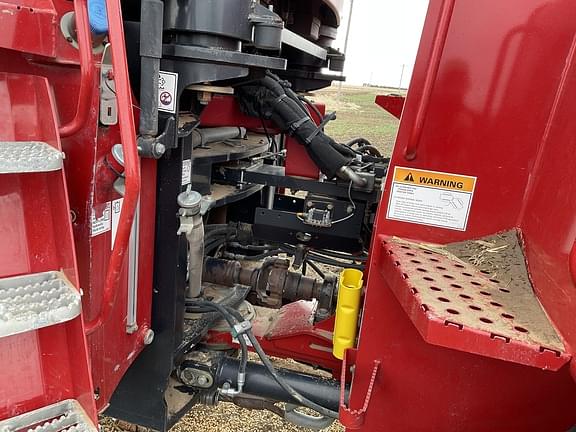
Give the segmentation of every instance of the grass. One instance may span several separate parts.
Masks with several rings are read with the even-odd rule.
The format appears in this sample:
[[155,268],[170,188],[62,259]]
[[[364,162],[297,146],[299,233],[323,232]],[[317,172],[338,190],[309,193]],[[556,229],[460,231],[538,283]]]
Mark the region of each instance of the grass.
[[337,85],[315,92],[311,97],[314,101],[325,103],[327,112],[336,111],[337,119],[329,123],[325,131],[337,141],[343,143],[357,137],[363,137],[367,139],[387,156],[391,154],[399,123],[397,119],[374,103],[375,97],[380,94],[397,93],[397,89],[343,86],[339,96]]

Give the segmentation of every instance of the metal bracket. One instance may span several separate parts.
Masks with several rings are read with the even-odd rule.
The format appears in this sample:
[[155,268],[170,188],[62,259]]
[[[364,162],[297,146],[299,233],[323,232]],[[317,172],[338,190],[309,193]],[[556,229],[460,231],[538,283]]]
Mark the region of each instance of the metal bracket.
[[101,64],[100,81],[100,101],[99,118],[101,124],[107,126],[118,124],[118,114],[116,92],[112,64],[110,44],[106,44],[102,58]]

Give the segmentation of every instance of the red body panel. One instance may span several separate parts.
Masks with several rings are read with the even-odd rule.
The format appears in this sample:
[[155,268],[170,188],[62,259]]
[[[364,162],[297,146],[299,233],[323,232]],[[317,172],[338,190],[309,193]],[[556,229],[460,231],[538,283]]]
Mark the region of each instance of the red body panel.
[[[15,220],[7,234],[15,249],[13,254],[4,248],[0,255],[10,253],[10,259],[0,259],[1,276],[46,270],[50,267],[65,268],[70,278],[83,292],[83,316],[86,321],[93,320],[102,310],[104,284],[110,261],[112,240],[110,231],[91,237],[92,209],[99,217],[107,202],[121,198],[113,189],[110,176],[105,173],[104,159],[113,145],[126,141],[118,126],[98,127],[99,97],[99,57],[95,57],[92,87],[94,97],[89,99],[89,116],[78,132],[62,140],[69,197],[61,197],[51,188],[48,180],[63,173],[33,174],[23,180],[11,175],[2,177],[2,195],[12,200],[1,208],[1,216]],[[43,398],[31,398],[17,407],[18,412],[25,412],[81,392],[72,391],[56,394],[63,388],[72,388],[66,377],[89,379],[79,399],[89,409],[95,398],[99,410],[105,408],[111,395],[124,373],[144,346],[144,336],[150,327],[154,234],[156,179],[156,161],[145,161],[141,168],[145,192],[140,198],[140,232],[137,316],[138,331],[127,333],[126,324],[128,287],[127,282],[128,255],[124,253],[120,283],[114,290],[114,304],[107,319],[86,339],[81,326],[73,333],[81,340],[86,340],[91,361],[91,370],[83,370],[64,359],[58,363],[70,376],[42,364],[43,374],[56,379],[45,387]],[[10,108],[24,119],[16,137],[2,139],[21,140],[31,139],[27,134],[43,128],[34,122],[53,120],[53,125],[65,125],[76,116],[81,79],[78,50],[70,45],[59,30],[60,17],[73,8],[71,2],[55,0],[40,10],[24,8],[19,1],[1,8],[15,13],[4,13],[0,19],[6,30],[20,25],[17,39],[4,32],[0,39],[0,46],[11,50],[0,49],[2,71],[45,77],[56,102],[50,111],[48,101],[36,101],[29,107],[24,102],[35,94],[20,83],[17,91],[20,101],[2,105],[4,123],[0,129],[3,133],[11,130]],[[69,348],[61,354],[81,352],[66,337],[58,327],[39,330],[40,347],[37,351],[44,360],[49,349],[45,341],[56,338]],[[63,212],[68,222],[72,213],[74,237],[61,231],[67,226],[56,222],[54,212]],[[15,359],[28,355],[31,362],[38,361],[31,353],[29,343],[5,352],[12,352]],[[10,379],[0,374],[0,388],[12,388]],[[34,31],[22,32],[22,22],[28,24]],[[59,145],[59,138],[55,134],[50,142]],[[126,122],[127,130],[135,131],[135,126]],[[65,245],[56,252],[51,248],[58,244]],[[37,207],[33,220],[27,214]],[[115,70],[117,93],[120,77]],[[0,341],[14,345],[11,337]],[[123,45],[122,32],[115,36]],[[1,411],[0,418],[11,416],[7,412]],[[37,57],[16,50],[46,56]],[[123,85],[129,92],[129,81]],[[22,382],[22,391],[28,386]],[[37,42],[40,34],[43,42]]]
[[576,234],[576,182],[571,177],[576,161],[573,118],[576,113],[575,47],[576,11],[569,0],[521,0],[505,2],[494,0],[480,2],[432,0],[390,167],[402,166],[475,176],[478,180],[466,231],[457,231],[390,220],[386,218],[392,175],[388,177],[376,225],[351,400],[352,409],[362,406],[375,359],[382,363],[362,430],[457,431],[565,431],[576,423],[576,387],[567,365],[554,372],[471,354],[479,349],[474,340],[462,341],[462,334],[455,332],[453,346],[462,343],[457,350],[427,344],[392,292],[393,270],[382,267],[381,235],[399,236],[426,242],[444,243],[476,238],[514,228],[522,232],[529,269],[537,296],[564,340],[568,356],[572,356],[576,342],[573,320],[576,313],[576,288],[569,272],[569,256]]
[[400,119],[403,111],[405,100],[405,96],[393,95],[377,95],[375,101],[375,103],[387,111],[395,117]]
[[[260,133],[277,134],[281,132],[269,121],[263,121],[255,117],[248,116],[242,112],[238,103],[234,97],[217,95],[213,97],[211,101],[205,108],[200,117],[202,127],[237,126],[244,127],[250,130],[256,131]],[[285,145],[287,151],[285,165],[286,171],[286,175],[299,176],[317,179],[319,178],[319,170],[315,163],[310,159],[305,148],[292,137],[286,136]],[[325,106],[321,104],[316,104],[321,113],[325,114]],[[320,123],[321,119],[316,119],[317,123]]]
[[[286,136],[285,142],[286,152],[285,171],[287,176],[299,176],[314,179],[318,179],[320,176],[320,171],[318,167],[310,157],[305,147],[298,142],[294,137]],[[326,109],[325,104],[318,104],[314,103],[322,115],[325,115]],[[318,118],[314,111],[310,109],[311,114],[317,124],[321,124],[322,118]]]
[[[0,235],[2,242],[0,257],[0,278],[18,275],[51,271],[62,271],[75,287],[80,287],[70,220],[70,212],[64,170],[43,173],[0,174]],[[64,323],[0,339],[0,419],[10,417],[66,399],[77,399],[92,418],[96,419],[93,390],[82,320],[81,316]],[[0,73],[0,93],[4,102],[0,114],[0,141],[39,141],[61,150],[55,114],[55,105],[46,79],[35,76]]]

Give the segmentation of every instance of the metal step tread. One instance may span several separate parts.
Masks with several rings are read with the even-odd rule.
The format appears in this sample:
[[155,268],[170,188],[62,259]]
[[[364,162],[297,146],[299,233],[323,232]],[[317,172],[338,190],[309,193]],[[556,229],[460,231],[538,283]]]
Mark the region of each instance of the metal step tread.
[[[384,251],[381,262],[386,269],[386,277],[393,282],[391,288],[424,338],[430,343],[524,364],[556,370],[570,358],[561,339],[542,306],[531,285],[523,253],[514,231],[493,237],[443,246],[425,244],[392,237],[381,238]],[[392,279],[389,272],[395,275]]]
[[68,321],[78,316],[81,312],[81,296],[77,289],[68,280],[63,273],[55,271],[47,272],[0,279],[0,338],[45,327]]
[[97,432],[98,430],[77,400],[69,399],[8,419],[0,421],[0,432]]
[[37,141],[29,141],[23,142],[13,141],[0,141],[0,174],[47,172],[62,169],[64,156],[62,152],[46,143]]

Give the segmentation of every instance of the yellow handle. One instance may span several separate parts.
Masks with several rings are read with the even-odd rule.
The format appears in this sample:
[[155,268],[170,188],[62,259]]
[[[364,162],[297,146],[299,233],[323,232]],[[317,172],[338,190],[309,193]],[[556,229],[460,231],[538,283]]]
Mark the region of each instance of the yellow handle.
[[355,269],[344,269],[340,276],[338,298],[334,331],[333,336],[333,355],[339,359],[343,359],[345,350],[354,346],[357,332],[357,325],[363,282],[363,273]]

